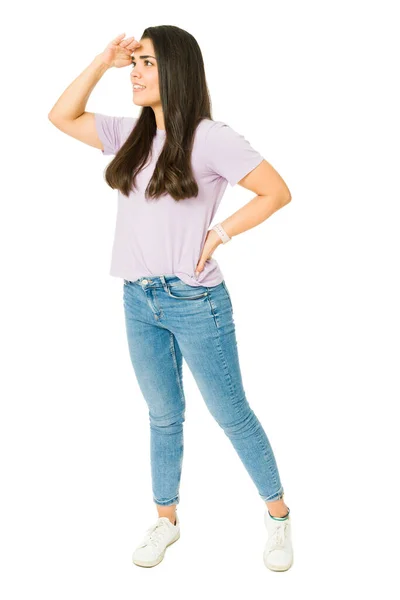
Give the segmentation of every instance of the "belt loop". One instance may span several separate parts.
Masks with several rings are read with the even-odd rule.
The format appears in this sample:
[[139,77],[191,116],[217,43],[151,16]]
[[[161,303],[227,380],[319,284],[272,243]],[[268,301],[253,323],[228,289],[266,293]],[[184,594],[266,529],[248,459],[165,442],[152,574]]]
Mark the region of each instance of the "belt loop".
[[160,275],[160,279],[162,283],[164,289],[167,293],[169,290],[169,289],[164,275]]

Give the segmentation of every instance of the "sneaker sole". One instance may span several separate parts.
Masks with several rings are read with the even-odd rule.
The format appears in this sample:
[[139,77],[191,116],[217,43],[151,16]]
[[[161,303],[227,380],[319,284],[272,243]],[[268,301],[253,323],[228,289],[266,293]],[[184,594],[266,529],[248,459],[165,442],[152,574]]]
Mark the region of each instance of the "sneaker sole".
[[282,567],[277,567],[268,563],[264,558],[264,563],[267,568],[273,571],[281,572],[284,571],[288,570],[293,564],[293,560],[291,561],[289,565]]
[[167,548],[174,543],[180,538],[180,532],[179,530],[177,537],[169,542],[164,550],[160,555],[158,559],[152,562],[135,560],[136,559],[132,559],[132,561],[135,565],[143,567],[152,567],[157,565],[163,560]]

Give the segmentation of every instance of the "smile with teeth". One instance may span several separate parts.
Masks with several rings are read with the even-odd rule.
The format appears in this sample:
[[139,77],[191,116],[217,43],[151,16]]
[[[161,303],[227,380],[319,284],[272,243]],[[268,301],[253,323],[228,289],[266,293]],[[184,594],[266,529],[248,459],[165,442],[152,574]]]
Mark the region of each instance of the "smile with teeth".
[[134,84],[133,87],[134,90],[137,91],[145,89],[145,86],[141,86],[140,84]]

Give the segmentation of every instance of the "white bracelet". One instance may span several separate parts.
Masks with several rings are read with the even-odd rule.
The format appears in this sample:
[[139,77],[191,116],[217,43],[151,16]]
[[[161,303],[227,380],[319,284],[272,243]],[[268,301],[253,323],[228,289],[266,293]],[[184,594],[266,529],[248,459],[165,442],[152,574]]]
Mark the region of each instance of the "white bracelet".
[[212,230],[216,231],[216,232],[219,236],[224,244],[230,241],[232,238],[228,236],[228,235],[222,226],[221,223],[219,223],[212,227]]

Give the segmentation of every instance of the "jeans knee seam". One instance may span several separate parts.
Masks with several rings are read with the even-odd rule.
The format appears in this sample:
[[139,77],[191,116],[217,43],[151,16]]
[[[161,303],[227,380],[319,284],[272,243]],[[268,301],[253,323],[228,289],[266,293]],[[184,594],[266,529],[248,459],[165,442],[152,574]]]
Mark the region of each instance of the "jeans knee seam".
[[175,346],[175,338],[174,334],[170,331],[170,350],[173,361],[174,368],[176,379],[180,393],[182,403],[185,404],[185,398],[181,382],[181,378],[179,372],[178,364],[176,355]]

